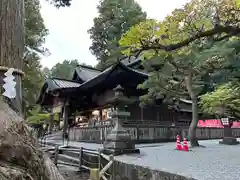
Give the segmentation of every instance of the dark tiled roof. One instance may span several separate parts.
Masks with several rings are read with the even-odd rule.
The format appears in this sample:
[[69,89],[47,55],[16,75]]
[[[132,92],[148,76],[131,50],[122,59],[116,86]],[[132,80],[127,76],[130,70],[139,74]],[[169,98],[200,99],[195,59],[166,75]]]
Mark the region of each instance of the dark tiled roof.
[[96,69],[81,65],[79,65],[75,70],[75,71],[80,79],[84,82],[85,82],[97,76],[102,72]]
[[140,76],[144,79],[148,78],[148,74],[128,67],[121,62],[119,62],[119,63],[113,66],[111,66],[107,68],[102,72],[101,71],[98,75],[91,79],[83,83],[79,88],[82,89],[86,90],[87,89],[101,83],[111,74],[116,71],[117,74],[117,69],[119,68],[123,70],[125,70],[125,72],[130,72]]
[[[80,78],[80,83],[85,82],[89,81],[89,80],[94,78],[101,74],[103,72],[105,72],[109,70],[112,66],[111,66],[107,68],[103,71],[101,71],[97,69],[90,67],[82,65],[79,65],[75,70],[73,78],[75,81],[76,75]],[[140,58],[136,58],[132,57],[128,58],[127,56],[120,61],[123,65],[130,67],[131,67],[136,64],[141,62]]]
[[38,103],[40,103],[44,101],[44,93],[48,94],[48,91],[71,89],[72,87],[73,91],[76,87],[79,90],[83,90],[85,91],[89,89],[89,88],[93,88],[97,87],[105,81],[110,76],[114,77],[118,74],[122,72],[128,73],[130,77],[131,75],[136,76],[136,80],[141,81],[142,83],[143,80],[148,78],[148,74],[134,69],[127,66],[120,62],[119,63],[113,66],[111,66],[107,68],[103,71],[102,72],[95,69],[79,66],[77,70],[74,72],[79,73],[76,75],[80,75],[80,79],[84,80],[83,83],[76,83],[76,81],[73,81],[55,78],[48,79],[41,90],[39,98],[37,102]]
[[54,78],[49,79],[47,81],[48,85],[48,89],[50,90],[61,89],[68,88],[72,88],[79,87],[81,84],[71,81],[62,79]]
[[38,98],[36,103],[39,104],[43,104],[47,102],[43,102],[48,98],[44,96],[47,96],[49,91],[60,90],[60,89],[62,90],[66,89],[65,90],[79,87],[81,84],[71,81],[72,80],[68,80],[57,78],[51,78],[46,80],[41,90]]

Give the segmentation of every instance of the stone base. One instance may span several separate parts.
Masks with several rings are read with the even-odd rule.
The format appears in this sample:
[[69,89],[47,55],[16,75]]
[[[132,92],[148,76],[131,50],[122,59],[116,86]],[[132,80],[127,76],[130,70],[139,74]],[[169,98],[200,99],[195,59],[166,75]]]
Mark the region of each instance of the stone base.
[[135,149],[135,144],[130,139],[126,139],[110,140],[109,139],[105,141],[103,145],[104,149],[102,150],[104,154],[110,155],[111,154],[115,156],[125,154],[140,153],[140,151],[139,149]]
[[135,149],[135,144],[130,140],[106,140],[103,144],[104,149]]
[[107,155],[112,155],[116,156],[126,154],[139,154],[140,152],[140,150],[138,149],[104,149],[102,150],[101,151],[101,152]]
[[219,144],[233,145],[235,145],[239,144],[239,143],[236,138],[232,137],[224,137],[222,141],[219,141]]

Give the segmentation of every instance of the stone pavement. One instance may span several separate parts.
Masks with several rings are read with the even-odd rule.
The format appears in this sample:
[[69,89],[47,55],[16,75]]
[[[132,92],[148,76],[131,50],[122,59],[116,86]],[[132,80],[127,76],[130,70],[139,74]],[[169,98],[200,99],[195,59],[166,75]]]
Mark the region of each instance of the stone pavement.
[[[240,145],[229,146],[227,145],[221,145],[217,142],[220,140],[206,140],[199,143],[207,148],[194,148],[189,152],[183,152],[175,150],[175,143],[141,144],[136,147],[140,149],[141,154],[129,155],[124,155],[115,157],[116,160],[129,164],[139,165],[154,170],[159,170],[181,175],[183,176],[200,180],[240,180],[240,159],[239,155],[240,151]],[[102,145],[98,144],[91,143],[73,142],[69,142],[70,146],[78,147],[82,147],[92,149],[97,149],[102,148]],[[62,144],[62,141],[53,140],[49,140],[49,142],[53,142],[58,144]]]

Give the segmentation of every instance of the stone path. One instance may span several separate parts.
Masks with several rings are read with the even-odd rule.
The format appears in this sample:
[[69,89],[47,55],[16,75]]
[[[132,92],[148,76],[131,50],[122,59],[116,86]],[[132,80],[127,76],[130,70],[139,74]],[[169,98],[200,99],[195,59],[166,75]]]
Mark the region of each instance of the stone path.
[[[208,140],[206,141],[201,141],[199,143],[207,148],[195,148],[188,152],[183,152],[174,150],[175,146],[175,143],[148,144],[141,145],[137,145],[141,152],[140,154],[136,155],[124,155],[115,157],[116,160],[129,164],[139,165],[142,166],[147,167],[153,170],[159,170],[181,175],[186,177],[193,178],[200,180],[240,180],[240,159],[239,155],[240,151],[240,145],[231,146],[225,145],[221,145],[217,142],[220,140]],[[69,146],[82,147],[93,149],[98,149],[103,147],[99,144],[89,143],[73,142],[69,142]],[[62,141],[51,140],[61,145]]]

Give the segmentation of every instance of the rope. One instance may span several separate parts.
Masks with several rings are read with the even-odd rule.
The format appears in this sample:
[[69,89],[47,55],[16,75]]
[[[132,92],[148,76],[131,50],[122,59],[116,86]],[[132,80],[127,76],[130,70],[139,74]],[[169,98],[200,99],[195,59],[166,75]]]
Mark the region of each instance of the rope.
[[[19,69],[15,69],[15,67],[13,72],[16,74],[18,74],[23,77],[24,77],[25,73],[21,70]],[[9,67],[1,66],[0,67],[0,71],[8,71],[10,68]]]

